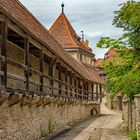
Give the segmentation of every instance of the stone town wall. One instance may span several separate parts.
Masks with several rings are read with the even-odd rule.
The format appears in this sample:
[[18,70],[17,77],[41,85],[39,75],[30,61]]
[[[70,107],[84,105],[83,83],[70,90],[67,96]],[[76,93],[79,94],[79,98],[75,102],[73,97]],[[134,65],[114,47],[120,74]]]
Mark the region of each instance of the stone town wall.
[[135,96],[135,101],[134,99],[135,105],[135,126],[138,133],[139,140],[140,138],[140,94],[139,94]]
[[0,93],[0,140],[34,140],[46,135],[60,128],[64,128],[66,126],[70,124],[86,118],[90,116],[92,114],[100,114],[100,104],[98,103],[80,101],[64,99],[57,99],[50,97],[27,96],[23,96],[23,95],[18,93],[16,94],[4,93]]
[[119,98],[121,98],[116,96],[112,97],[111,96],[110,94],[105,95],[107,96],[107,104],[108,108],[116,110],[122,110],[122,97],[120,102]]
[[134,101],[133,99],[132,104],[128,101],[123,101],[123,117],[124,123],[123,121],[124,127],[126,127],[129,131],[132,130],[136,130],[138,134],[139,140],[140,138],[140,95],[138,95],[140,94],[136,95]]

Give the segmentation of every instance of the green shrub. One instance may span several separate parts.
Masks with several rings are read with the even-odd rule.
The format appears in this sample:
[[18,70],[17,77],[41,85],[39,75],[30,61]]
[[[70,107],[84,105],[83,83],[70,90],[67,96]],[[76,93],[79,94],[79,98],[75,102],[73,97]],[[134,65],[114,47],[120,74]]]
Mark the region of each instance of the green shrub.
[[131,139],[132,140],[137,140],[137,132],[135,131],[131,131],[129,134],[129,135]]

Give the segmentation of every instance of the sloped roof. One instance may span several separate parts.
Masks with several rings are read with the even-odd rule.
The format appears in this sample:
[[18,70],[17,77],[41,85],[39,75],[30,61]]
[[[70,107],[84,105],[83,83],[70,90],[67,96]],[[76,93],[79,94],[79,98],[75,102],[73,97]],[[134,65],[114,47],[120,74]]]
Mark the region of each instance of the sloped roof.
[[[66,63],[68,65],[82,77],[90,81],[93,81],[91,77],[90,78],[90,73],[87,71],[83,65],[79,63],[66,52],[59,44],[49,33],[47,29],[28,11],[18,0],[0,0],[0,11],[3,13],[13,21],[25,31],[30,34],[30,35],[36,39],[45,46],[51,51],[60,59]],[[100,82],[101,81],[97,82],[100,83]]]
[[100,76],[97,70],[96,71],[96,67],[88,64],[83,63],[83,65],[84,65],[86,70],[90,73],[90,76],[92,80],[98,83],[99,82],[103,84],[106,82],[100,77]]
[[96,67],[99,67],[103,64],[104,60],[103,58],[98,58],[96,61],[96,65],[95,63]]
[[112,61],[117,55],[117,49],[115,48],[111,48],[113,49],[110,49],[104,54],[109,56],[107,58],[106,60],[111,60]]
[[82,49],[89,52],[92,52],[92,49],[90,48],[89,47],[83,40],[82,42],[79,36],[78,36],[72,26],[67,18],[63,12],[57,19],[51,27],[50,30],[49,30],[52,35],[61,45],[64,49]]

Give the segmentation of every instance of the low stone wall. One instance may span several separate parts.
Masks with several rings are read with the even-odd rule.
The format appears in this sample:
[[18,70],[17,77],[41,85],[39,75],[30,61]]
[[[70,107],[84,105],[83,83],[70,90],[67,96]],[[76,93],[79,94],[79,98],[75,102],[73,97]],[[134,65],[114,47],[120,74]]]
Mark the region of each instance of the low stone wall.
[[125,100],[123,102],[123,117],[124,123],[123,121],[124,127],[125,127],[130,131],[132,130],[137,131],[139,139],[140,139],[140,94],[139,94],[137,95],[136,95],[134,100],[132,102]]
[[109,95],[106,95],[107,99],[107,104],[108,108],[115,110],[119,110],[122,111],[122,97],[117,96],[111,97],[111,94],[107,94]]
[[34,140],[47,135],[55,130],[60,129],[70,124],[86,118],[90,116],[92,113],[92,115],[96,114],[100,114],[100,103],[88,102],[64,99],[57,99],[47,96],[49,97],[29,96],[23,96],[22,94],[16,93],[18,94],[8,93],[0,93],[0,140]]

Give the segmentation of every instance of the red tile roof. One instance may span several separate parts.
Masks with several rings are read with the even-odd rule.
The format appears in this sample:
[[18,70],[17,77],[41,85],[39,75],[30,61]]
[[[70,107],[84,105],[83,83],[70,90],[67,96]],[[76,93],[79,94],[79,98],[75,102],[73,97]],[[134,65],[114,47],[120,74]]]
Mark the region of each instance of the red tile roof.
[[103,64],[104,60],[103,58],[98,58],[96,61],[96,65],[95,63],[96,67],[99,67]]
[[82,49],[89,52],[92,52],[91,48],[89,48],[89,46],[83,41],[81,41],[80,37],[77,35],[67,18],[63,12],[57,19],[50,29],[51,30],[49,30],[52,35],[59,43],[59,45],[60,43],[62,47],[66,49]]
[[83,63],[83,65],[84,65],[86,70],[90,73],[90,78],[91,76],[92,80],[98,82],[99,80],[102,84],[106,82],[99,76],[98,70],[97,72],[96,67],[88,64]]
[[109,49],[106,54],[105,52],[105,55],[108,55],[107,59],[105,60],[113,60],[117,55],[117,51],[116,53],[117,49],[115,48],[111,48],[113,49]]
[[[52,52],[60,59],[65,63],[68,65],[76,72],[82,77],[90,81],[94,81],[93,80],[90,76],[90,74],[85,68],[82,64],[79,63],[67,53],[49,33],[47,29],[28,11],[18,0],[0,0],[0,11],[8,17],[17,24],[26,32],[45,46]],[[98,83],[101,83],[101,81],[98,81]]]

